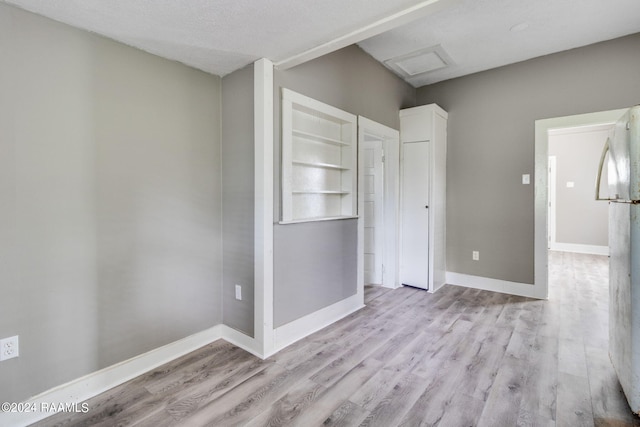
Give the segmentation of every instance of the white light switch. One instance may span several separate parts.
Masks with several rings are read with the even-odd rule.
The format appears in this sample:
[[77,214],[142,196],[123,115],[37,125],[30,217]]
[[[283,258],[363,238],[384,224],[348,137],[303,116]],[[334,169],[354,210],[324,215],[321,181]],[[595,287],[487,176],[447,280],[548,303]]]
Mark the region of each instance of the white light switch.
[[522,177],[522,184],[528,185],[529,183],[530,185],[530,175],[528,174],[523,174]]
[[574,188],[574,182],[570,182],[570,181],[566,183],[566,187],[569,188]]

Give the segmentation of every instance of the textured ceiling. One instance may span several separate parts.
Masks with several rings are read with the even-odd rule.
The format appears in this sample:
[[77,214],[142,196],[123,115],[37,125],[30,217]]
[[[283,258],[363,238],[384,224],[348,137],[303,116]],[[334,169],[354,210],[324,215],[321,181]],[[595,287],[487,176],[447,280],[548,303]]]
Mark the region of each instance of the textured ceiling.
[[[222,76],[263,57],[280,62],[332,41],[391,15],[428,2],[413,0],[144,0],[2,0],[8,3],[70,25],[103,35],[160,56],[179,61],[199,69]],[[416,51],[443,52],[449,65],[424,74],[403,77],[415,87],[483,70],[640,31],[640,0],[439,0],[447,7],[430,14],[415,15],[417,19],[384,33],[360,42],[360,46],[382,63],[393,58],[409,58],[412,70],[422,62],[411,55]],[[509,31],[514,25],[527,22],[528,28],[518,32]]]
[[276,62],[317,46],[388,15],[421,2],[417,0],[224,0],[4,0],[4,2],[76,27],[94,32],[163,57],[176,60],[205,71],[222,76],[263,57]]
[[[627,35],[640,32],[640,0],[463,0],[445,9],[426,17],[358,43],[362,48],[379,61],[383,62],[434,46],[440,46],[447,54],[451,62],[448,66],[423,74],[405,78],[408,82],[417,87],[545,55]],[[520,24],[520,31],[509,29]]]

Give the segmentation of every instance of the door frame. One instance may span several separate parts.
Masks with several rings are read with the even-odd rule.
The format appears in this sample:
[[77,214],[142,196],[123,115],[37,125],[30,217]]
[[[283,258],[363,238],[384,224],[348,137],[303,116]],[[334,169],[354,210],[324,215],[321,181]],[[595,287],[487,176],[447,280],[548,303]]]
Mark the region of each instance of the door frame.
[[584,114],[543,119],[535,121],[535,188],[534,207],[535,211],[534,218],[534,288],[530,296],[535,298],[548,299],[548,189],[548,154],[549,130],[563,128],[604,124],[616,122],[629,108],[622,109],[612,110]]
[[369,134],[383,140],[384,164],[384,180],[383,189],[384,211],[384,242],[382,287],[395,288],[399,287],[399,197],[400,187],[399,183],[400,177],[399,171],[400,165],[399,146],[400,142],[399,131],[362,116],[358,116],[358,228],[357,271],[358,289],[364,289],[364,200],[363,171],[363,157],[361,153],[365,134]]
[[368,157],[367,151],[371,150],[373,155],[372,160],[374,163],[372,166],[374,172],[373,193],[374,210],[372,214],[374,221],[373,225],[374,231],[374,256],[375,265],[373,266],[375,270],[374,278],[367,278],[366,262],[367,248],[366,241],[367,235],[366,231],[368,222],[366,204],[369,201],[366,192],[366,180],[363,180],[364,200],[365,209],[363,210],[364,226],[365,233],[363,235],[365,245],[364,250],[365,257],[364,262],[365,283],[383,285],[384,259],[385,248],[384,245],[384,226],[385,222],[384,207],[384,177],[385,173],[384,166],[384,140],[376,135],[365,132],[362,140],[360,140],[360,155],[362,159],[362,165],[363,177],[366,178],[366,171],[371,168],[365,164]]
[[556,171],[557,160],[556,156],[549,156],[548,177],[549,192],[548,196],[549,200],[548,205],[548,249],[553,250],[556,243],[556,193],[557,169]]

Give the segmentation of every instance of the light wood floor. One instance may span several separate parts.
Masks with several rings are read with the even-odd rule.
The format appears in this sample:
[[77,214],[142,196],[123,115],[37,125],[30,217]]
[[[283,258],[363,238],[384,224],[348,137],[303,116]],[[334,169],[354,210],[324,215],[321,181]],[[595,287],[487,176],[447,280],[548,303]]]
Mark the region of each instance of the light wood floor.
[[37,425],[108,426],[236,426],[317,426],[321,425],[434,426],[640,426],[625,402],[607,354],[607,257],[552,252],[550,267],[550,301],[540,301],[447,285],[434,295],[408,287],[390,291],[372,286],[366,289],[367,307],[263,361],[221,340],[88,401],[90,412],[84,415],[55,415]]

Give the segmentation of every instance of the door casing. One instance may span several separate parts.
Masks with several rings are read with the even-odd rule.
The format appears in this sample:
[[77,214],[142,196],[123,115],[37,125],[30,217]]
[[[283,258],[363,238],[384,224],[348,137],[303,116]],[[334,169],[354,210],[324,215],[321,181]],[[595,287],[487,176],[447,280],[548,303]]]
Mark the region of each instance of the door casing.
[[359,161],[358,174],[358,284],[363,290],[364,284],[364,210],[363,159],[362,150],[366,135],[381,140],[384,154],[383,205],[384,228],[383,233],[383,259],[382,286],[390,288],[400,287],[398,270],[399,244],[399,199],[400,187],[399,182],[400,178],[399,173],[400,166],[399,149],[399,131],[359,115],[358,120]]

